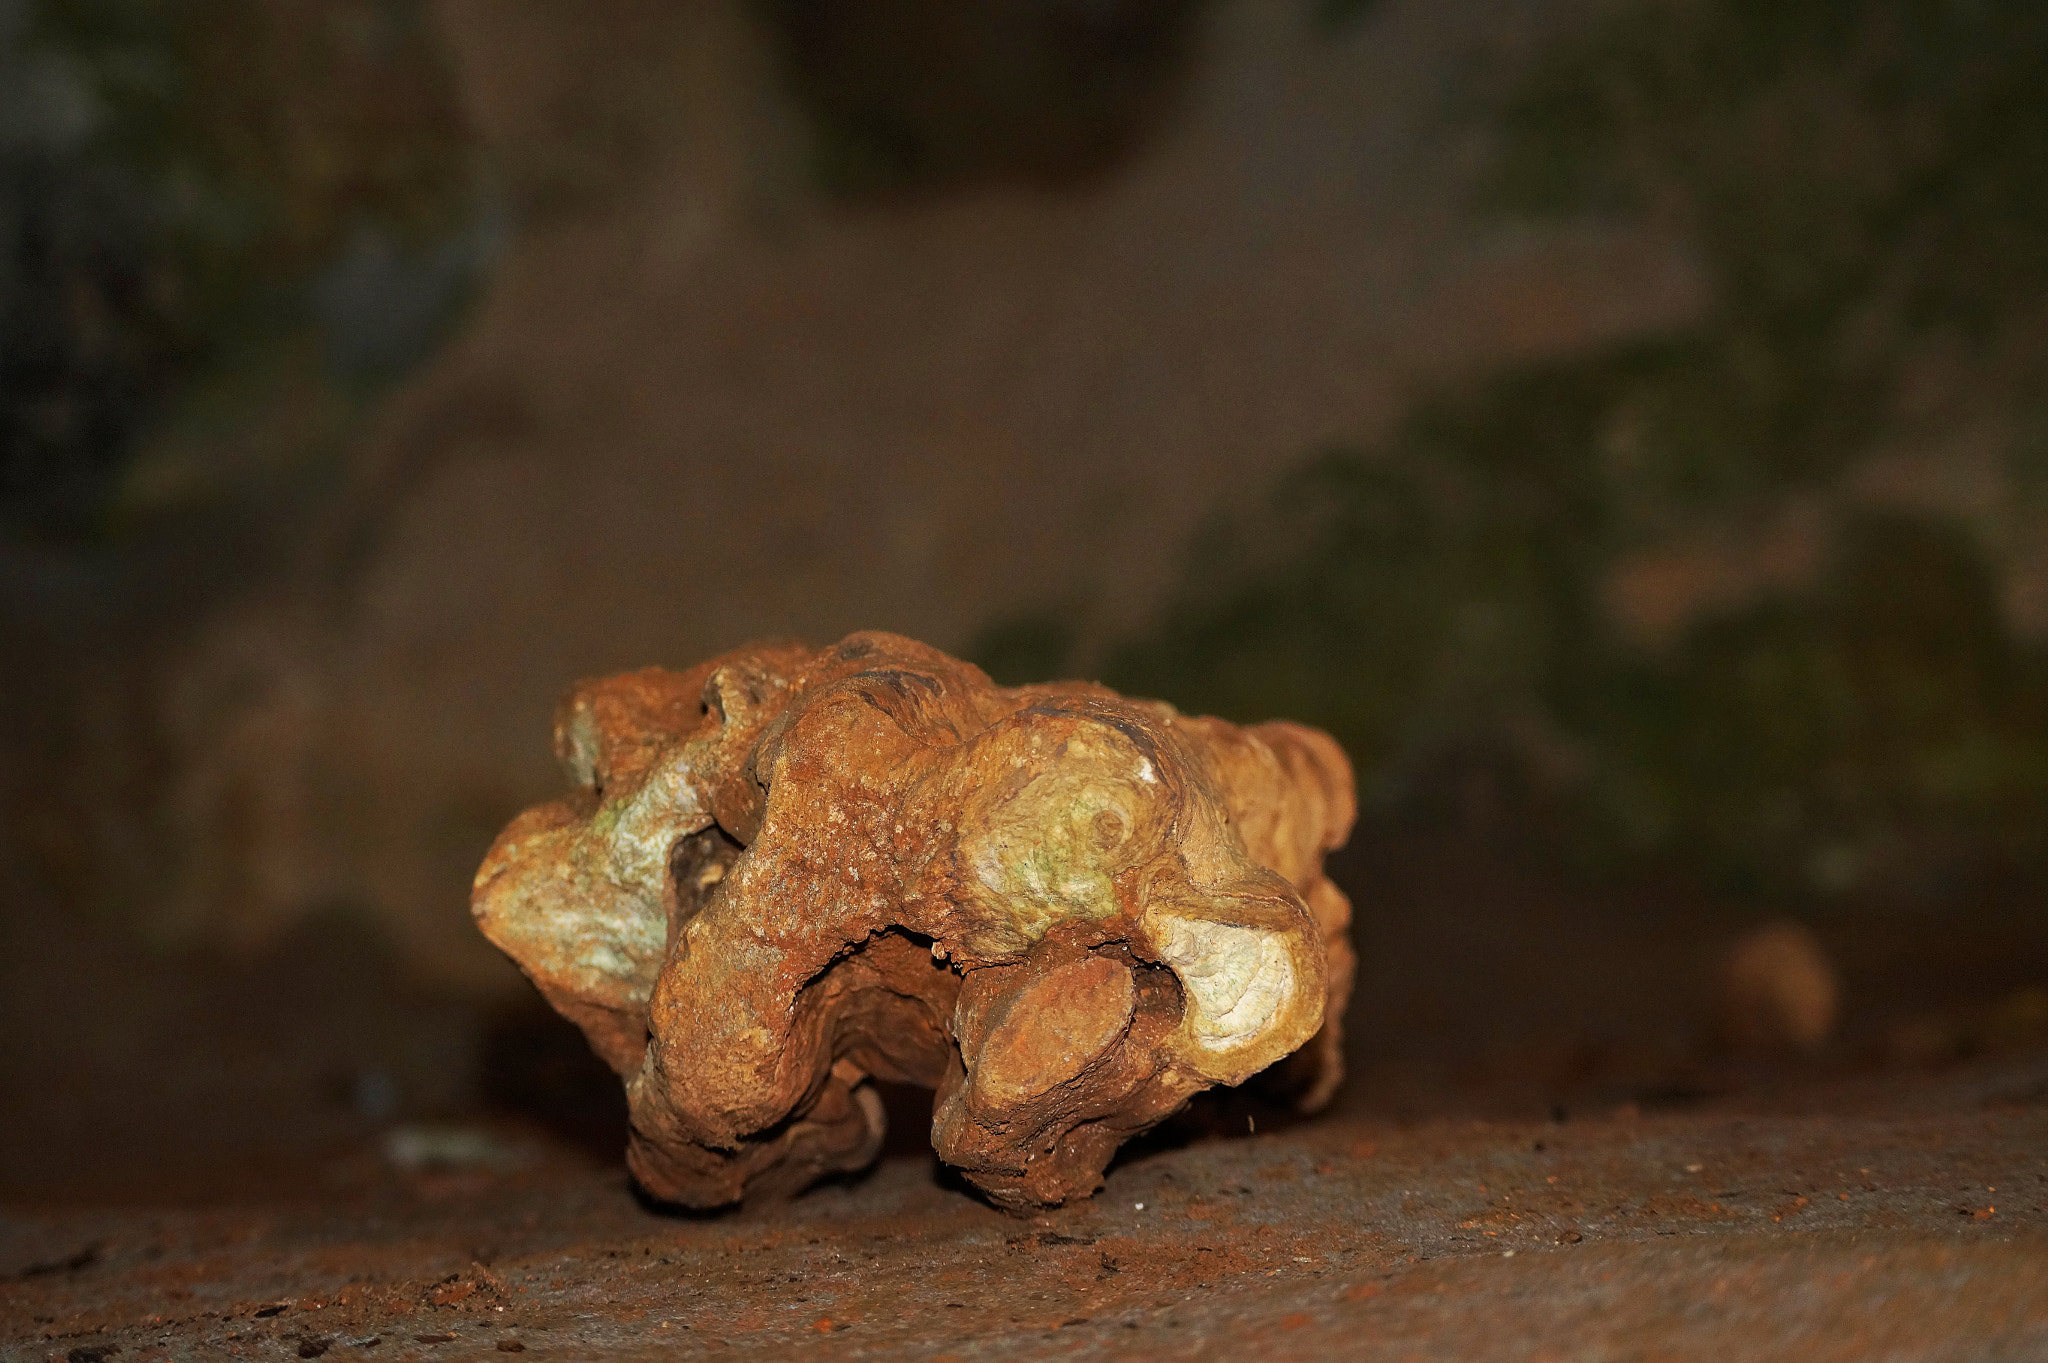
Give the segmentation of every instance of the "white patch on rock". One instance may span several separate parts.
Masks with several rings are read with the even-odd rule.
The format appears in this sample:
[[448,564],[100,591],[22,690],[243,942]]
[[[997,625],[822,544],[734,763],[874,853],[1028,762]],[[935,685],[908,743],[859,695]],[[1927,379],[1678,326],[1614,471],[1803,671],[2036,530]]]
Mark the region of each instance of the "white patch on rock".
[[[588,944],[575,963],[596,976],[623,981],[636,981],[645,974],[644,963],[625,954],[607,942],[599,941]],[[632,945],[644,947],[645,943],[636,943]]]
[[1198,919],[1168,918],[1159,943],[1162,958],[1175,972],[1194,1005],[1188,1023],[1197,1043],[1208,1050],[1229,1051],[1255,1040],[1294,990],[1292,961],[1277,934],[1252,928]]

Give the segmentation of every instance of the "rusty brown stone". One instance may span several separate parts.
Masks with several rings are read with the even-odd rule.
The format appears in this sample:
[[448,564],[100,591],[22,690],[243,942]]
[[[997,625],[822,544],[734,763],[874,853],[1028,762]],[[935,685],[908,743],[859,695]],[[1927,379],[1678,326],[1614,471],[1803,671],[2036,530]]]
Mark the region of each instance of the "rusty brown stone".
[[1722,1028],[1726,1039],[1741,1050],[1816,1053],[1827,1043],[1839,1019],[1841,986],[1838,974],[1824,946],[1810,929],[1788,920],[1764,924],[1741,937],[1728,950],[1721,963],[1719,987]]
[[557,713],[555,748],[576,789],[568,800],[527,810],[502,833],[475,877],[475,920],[624,1079],[632,1113],[631,1169],[653,1195],[713,1207],[865,1166],[880,1149],[884,1115],[871,1078],[934,1088],[932,1143],[1000,1206],[1022,1210],[1091,1194],[1116,1148],[1210,1086],[1237,1084],[1270,1067],[1304,1110],[1326,1103],[1343,1072],[1339,1023],[1353,976],[1346,899],[1322,873],[1323,855],[1346,839],[1355,812],[1349,763],[1326,734],[1283,721],[1243,728],[1079,682],[1001,689],[976,668],[900,636],[863,632],[825,649],[755,645],[679,673],[653,668],[579,685]]

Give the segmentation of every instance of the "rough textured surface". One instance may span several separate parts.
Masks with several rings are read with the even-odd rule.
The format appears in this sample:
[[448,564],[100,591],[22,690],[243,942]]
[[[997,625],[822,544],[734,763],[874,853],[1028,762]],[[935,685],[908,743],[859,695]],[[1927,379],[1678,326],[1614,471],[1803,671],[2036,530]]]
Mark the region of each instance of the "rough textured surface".
[[1146,1152],[1115,1167],[1101,1197],[1019,1223],[953,1187],[927,1156],[889,1157],[866,1179],[718,1217],[661,1215],[624,1196],[621,1172],[580,1166],[558,1150],[514,1173],[475,1168],[400,1174],[344,1158],[282,1195],[189,1207],[15,1208],[0,1220],[0,1358],[43,1359],[487,1359],[511,1345],[538,1358],[1356,1358],[1933,1360],[2048,1357],[2048,1056],[2039,1053],[1937,1074],[1798,1082],[1683,1111],[1545,1121],[1393,1120],[1345,1111],[1290,1130]]
[[[1842,977],[1845,1020],[1822,1055],[1704,1052],[1724,950],[1755,920],[1734,907],[1650,883],[1587,889],[1502,858],[1499,835],[1461,839],[1368,824],[1331,866],[1360,903],[1361,988],[1347,1014],[1349,1079],[1328,1110],[1292,1127],[1244,1086],[1196,1099],[1228,1106],[1189,1144],[1180,1119],[1125,1147],[1098,1196],[1023,1222],[989,1207],[937,1164],[914,1122],[898,1122],[877,1166],[783,1204],[668,1215],[627,1195],[622,1093],[576,1032],[537,1001],[520,1006],[519,1048],[482,1047],[511,1071],[470,1099],[446,1088],[485,1021],[407,991],[388,963],[345,936],[297,938],[278,956],[205,976],[81,937],[62,953],[22,932],[0,954],[0,1009],[24,1043],[0,1054],[0,1360],[360,1358],[368,1363],[495,1358],[502,1340],[537,1358],[1359,1358],[1931,1360],[2039,1358],[2048,1320],[2048,1031],[2025,1022],[2048,968],[2039,901],[1921,921],[1862,909],[1816,926]],[[378,1102],[372,1063],[405,1094],[394,1112]],[[1889,1039],[1906,1021],[1921,1038],[1904,1064]],[[428,1119],[461,1124],[429,1143]]]
[[474,916],[625,1081],[632,1112],[631,1169],[656,1196],[704,1208],[866,1167],[881,1149],[886,1119],[870,1078],[936,1089],[930,1139],[940,1155],[1006,1208],[1053,1205],[1094,1191],[1115,1149],[1211,1086],[1237,1084],[1302,1051],[1272,1076],[1304,1111],[1323,1106],[1342,1076],[1340,1022],[1352,978],[1348,901],[1323,873],[1323,855],[1347,838],[1354,814],[1350,766],[1326,735],[1281,721],[1244,729],[1080,683],[998,689],[979,670],[905,638],[870,632],[816,652],[792,645],[753,646],[680,673],[649,669],[582,685],[562,705],[555,748],[577,789],[569,801],[530,809],[501,834],[475,878]]

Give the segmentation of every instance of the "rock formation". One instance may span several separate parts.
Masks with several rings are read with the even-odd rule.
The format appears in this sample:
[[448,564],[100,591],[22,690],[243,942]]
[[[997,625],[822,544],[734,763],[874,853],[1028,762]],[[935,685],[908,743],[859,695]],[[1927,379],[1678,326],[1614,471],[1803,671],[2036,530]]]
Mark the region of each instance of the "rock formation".
[[579,685],[557,713],[555,748],[576,789],[568,800],[527,810],[501,834],[475,877],[475,920],[625,1080],[632,1116],[630,1167],[651,1194],[701,1208],[801,1186],[873,1160],[885,1127],[871,1077],[935,1088],[933,1146],[1000,1205],[1019,1210],[1091,1194],[1116,1147],[1212,1085],[1237,1084],[1291,1056],[1277,1075],[1304,1109],[1325,1103],[1341,1076],[1340,1023],[1352,976],[1347,900],[1322,873],[1323,855],[1346,838],[1355,812],[1349,763],[1326,734],[1282,721],[1243,728],[1077,682],[1001,689],[975,668],[903,637],[863,632],[819,652],[793,645],[754,645],[680,673],[652,668]]

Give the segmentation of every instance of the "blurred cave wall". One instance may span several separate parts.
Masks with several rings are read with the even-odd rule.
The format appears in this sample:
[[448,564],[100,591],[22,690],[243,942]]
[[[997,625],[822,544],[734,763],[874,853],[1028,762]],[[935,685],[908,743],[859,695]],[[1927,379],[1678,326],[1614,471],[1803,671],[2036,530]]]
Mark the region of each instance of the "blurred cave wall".
[[1152,22],[1185,27],[1153,110],[1107,116],[1144,125],[1104,152],[1084,137],[1044,165],[947,153],[921,187],[838,192],[817,168],[776,35],[745,5],[618,2],[604,6],[442,4],[430,12],[464,125],[508,227],[457,326],[423,367],[381,392],[349,425],[330,489],[289,508],[303,539],[222,574],[178,630],[101,659],[71,776],[87,818],[57,830],[82,877],[173,939],[257,943],[308,912],[369,914],[425,973],[484,982],[499,972],[461,912],[470,869],[498,824],[557,785],[546,743],[552,699],[576,676],[655,661],[680,665],[751,638],[887,627],[962,649],[988,620],[1043,601],[1090,597],[1106,630],[1138,621],[1174,579],[1190,530],[1215,505],[1270,480],[1317,442],[1382,425],[1411,378],[1653,326],[1691,303],[1684,259],[1639,233],[1603,228],[1516,238],[1462,220],[1435,99],[1493,13],[1411,8],[1333,35],[1292,4],[1235,4]]
[[[1189,614],[1244,594],[1203,577],[1205,526],[1265,501],[1315,450],[1399,441],[1416,395],[1680,334],[1717,310],[1710,261],[1682,216],[1615,209],[1501,216],[1473,202],[1491,142],[1454,110],[1527,72],[1546,45],[1593,22],[1567,2],[1308,6],[1289,0],[995,6],[978,30],[914,4],[753,6],[734,0],[444,0],[427,8],[309,0],[274,10],[225,120],[281,110],[286,170],[230,159],[221,176],[296,178],[299,164],[363,166],[362,189],[281,196],[277,282],[233,295],[247,363],[166,340],[182,361],[82,552],[33,536],[10,542],[8,571],[62,684],[13,673],[58,719],[15,743],[14,827],[44,886],[162,941],[249,946],[322,912],[374,922],[424,977],[484,989],[508,978],[464,912],[470,872],[503,820],[558,788],[546,734],[553,699],[577,676],[656,662],[679,666],[753,638],[890,628],[954,649],[1148,685],[1190,705],[1261,706],[1202,672],[1235,656]],[[1702,616],[1824,578],[1846,507],[1903,505],[2006,530],[1998,628],[2035,639],[2048,629],[2048,555],[2027,547],[1997,444],[1963,434],[1945,446],[1922,441],[1721,513],[1632,523],[1593,571],[1607,633],[1655,654]],[[1583,746],[1513,696],[1484,702],[1524,751],[1584,765]],[[397,63],[413,74],[306,115],[289,85]],[[1303,703],[1321,721],[1376,685],[1274,646],[1275,665],[1330,673]],[[1322,531],[1282,517],[1241,567],[1247,581]],[[1373,770],[1409,731],[1359,719]],[[194,6],[198,52],[235,9]],[[427,299],[405,339],[378,341],[378,324]],[[454,190],[415,212],[406,176]],[[1049,617],[1051,646],[1002,653]],[[364,128],[358,104],[418,112]],[[1464,589],[1403,566],[1428,591]]]

